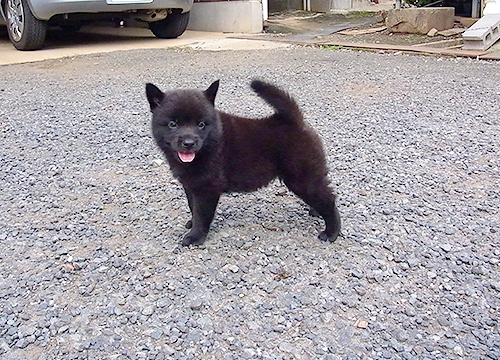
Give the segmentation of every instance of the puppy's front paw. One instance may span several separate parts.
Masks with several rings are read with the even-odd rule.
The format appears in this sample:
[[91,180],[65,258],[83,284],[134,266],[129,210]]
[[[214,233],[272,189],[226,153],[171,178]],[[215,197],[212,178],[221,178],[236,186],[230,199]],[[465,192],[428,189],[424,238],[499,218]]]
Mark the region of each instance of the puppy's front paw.
[[338,235],[338,233],[335,233],[329,236],[328,235],[326,231],[322,231],[318,237],[321,241],[326,241],[333,242],[337,239]]
[[201,245],[205,241],[206,235],[207,234],[198,234],[192,231],[190,231],[183,239],[181,243],[181,244],[185,246],[194,245]]

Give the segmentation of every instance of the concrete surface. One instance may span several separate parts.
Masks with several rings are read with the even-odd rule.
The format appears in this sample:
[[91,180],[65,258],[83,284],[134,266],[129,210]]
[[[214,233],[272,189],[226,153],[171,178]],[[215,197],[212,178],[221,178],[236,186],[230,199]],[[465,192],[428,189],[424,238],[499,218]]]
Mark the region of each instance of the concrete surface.
[[148,29],[140,28],[119,28],[100,26],[86,27],[81,31],[68,36],[59,31],[50,31],[43,49],[36,51],[23,52],[15,49],[10,42],[5,27],[0,27],[0,65],[30,62],[97,53],[136,49],[156,49],[176,47],[194,47],[206,50],[227,50],[232,49],[236,50],[247,49],[247,50],[282,47],[290,45],[271,41],[259,41],[248,39],[230,39],[235,35],[216,32],[187,31],[180,37],[176,39],[157,39]]

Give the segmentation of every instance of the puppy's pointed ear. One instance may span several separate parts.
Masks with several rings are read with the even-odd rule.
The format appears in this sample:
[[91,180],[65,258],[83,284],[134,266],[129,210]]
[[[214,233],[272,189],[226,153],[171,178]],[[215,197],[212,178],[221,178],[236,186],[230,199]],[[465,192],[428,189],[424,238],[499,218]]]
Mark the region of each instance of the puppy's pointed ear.
[[150,106],[152,112],[157,106],[159,106],[165,95],[165,94],[154,85],[150,83],[146,83],[146,93]]
[[208,89],[204,91],[204,93],[208,100],[213,104],[214,104],[216,95],[218,90],[220,80],[216,80],[216,81],[212,83]]

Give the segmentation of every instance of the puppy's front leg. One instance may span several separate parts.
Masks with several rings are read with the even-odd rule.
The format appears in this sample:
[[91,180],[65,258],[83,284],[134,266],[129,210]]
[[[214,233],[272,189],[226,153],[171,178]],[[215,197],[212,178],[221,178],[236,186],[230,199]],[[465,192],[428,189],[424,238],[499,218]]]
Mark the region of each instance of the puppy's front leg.
[[189,233],[185,235],[181,245],[198,245],[203,243],[206,237],[216,209],[221,193],[217,192],[208,193],[206,192],[192,192],[190,191],[188,196],[190,205],[192,212],[192,227]]
[[[187,188],[184,188],[188,202],[189,208],[192,216],[193,213],[194,215],[193,207],[193,203],[192,196],[188,190]],[[185,225],[185,226],[187,229],[191,229],[193,224],[193,219],[191,218]]]

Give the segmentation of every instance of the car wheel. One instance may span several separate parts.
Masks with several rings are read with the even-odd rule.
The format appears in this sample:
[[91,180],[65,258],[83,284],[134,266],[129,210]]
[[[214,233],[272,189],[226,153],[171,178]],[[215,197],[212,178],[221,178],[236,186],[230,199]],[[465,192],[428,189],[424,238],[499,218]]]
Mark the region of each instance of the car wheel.
[[187,27],[189,18],[189,12],[181,13],[181,10],[173,10],[165,19],[158,21],[149,23],[149,27],[155,36],[159,38],[175,38],[183,34]]
[[10,40],[16,49],[21,50],[35,50],[40,48],[45,40],[47,28],[47,22],[36,19],[34,16],[26,0],[6,0],[5,11],[7,19],[7,27]]

